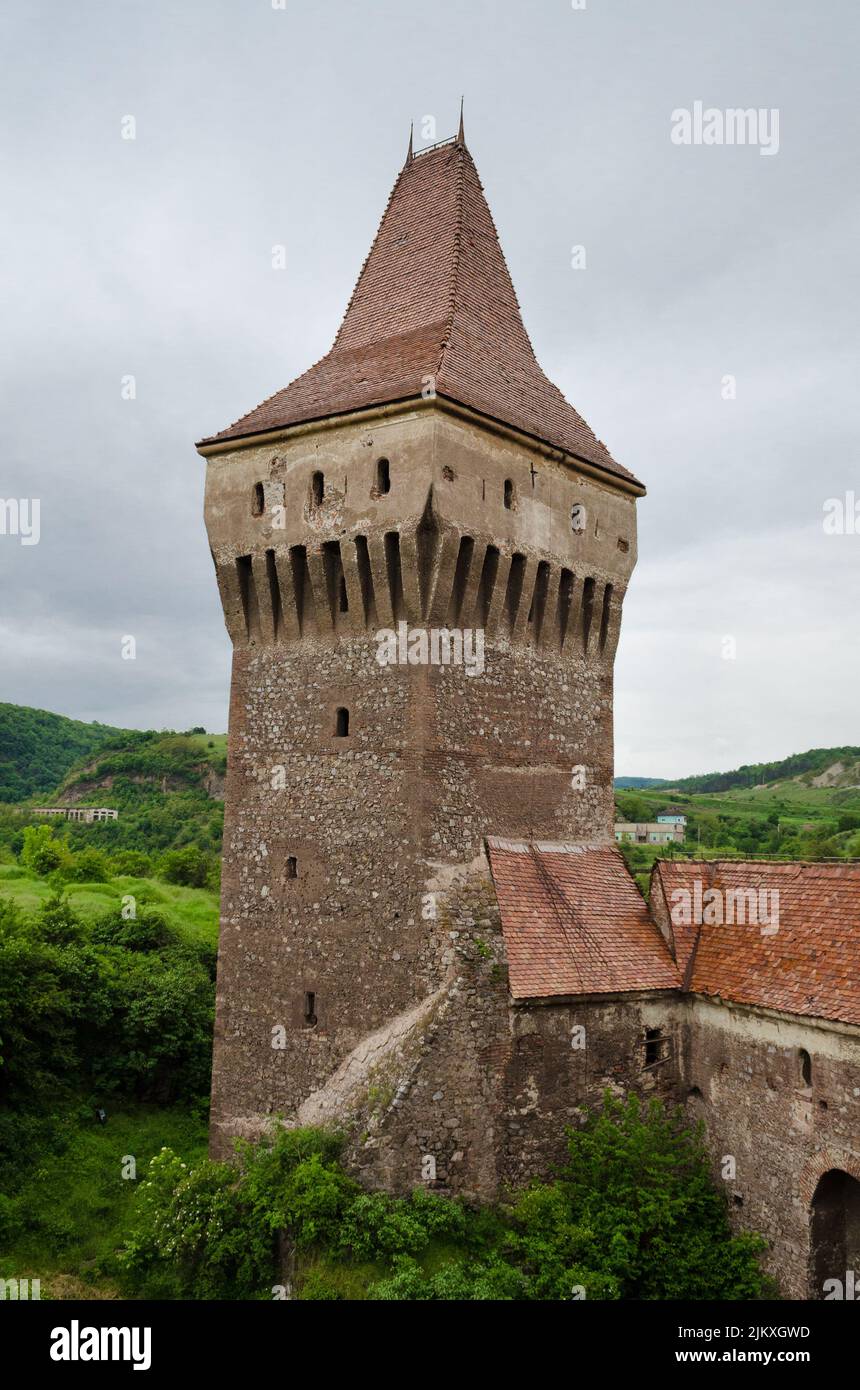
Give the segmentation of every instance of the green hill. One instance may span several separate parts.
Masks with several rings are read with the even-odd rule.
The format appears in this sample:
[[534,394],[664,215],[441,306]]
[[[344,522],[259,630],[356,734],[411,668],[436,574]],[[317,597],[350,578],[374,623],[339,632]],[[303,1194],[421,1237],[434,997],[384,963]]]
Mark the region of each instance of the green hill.
[[118,739],[129,739],[135,736],[134,731],[127,731],[94,722],[86,723],[46,711],[0,702],[0,802],[14,803],[53,790],[75,763]]
[[0,860],[19,854],[25,826],[38,821],[30,812],[37,805],[77,806],[98,805],[119,810],[118,820],[95,825],[65,821],[54,822],[54,833],[73,852],[94,846],[105,852],[139,851],[152,856],[193,846],[214,859],[220,852],[223,817],[223,787],[226,768],[226,735],[209,735],[199,729],[188,733],[124,730],[102,725],[89,725],[25,707],[0,705],[0,754],[4,777],[0,794]]
[[742,766],[732,771],[694,775],[675,780],[620,777],[615,779],[615,789],[625,790],[659,787],[670,792],[675,789],[688,792],[716,792],[757,787],[794,779],[810,786],[860,786],[860,747],[846,746],[842,747],[813,749],[776,761]]

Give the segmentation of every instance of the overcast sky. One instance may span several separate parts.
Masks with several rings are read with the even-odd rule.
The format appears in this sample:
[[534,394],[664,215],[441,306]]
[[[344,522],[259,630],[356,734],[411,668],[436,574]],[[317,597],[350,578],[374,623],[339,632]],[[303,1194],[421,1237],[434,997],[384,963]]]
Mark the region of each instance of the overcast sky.
[[[439,140],[455,133],[460,92],[466,93],[466,129],[540,362],[611,450],[650,490],[639,506],[639,563],[628,594],[616,670],[616,771],[622,775],[683,775],[860,740],[857,706],[860,534],[826,534],[824,503],[860,491],[858,456],[858,8],[853,0],[588,0],[583,10],[564,0],[287,0],[277,9],[270,0],[16,0],[3,14],[4,309],[1,498],[40,498],[40,543],[0,534],[0,698],[124,726],[225,728],[230,655],[202,520],[203,463],[192,446],[281,387],[327,351],[405,153],[409,124],[434,116]],[[673,143],[673,110],[703,108],[778,110],[779,147]],[[122,636],[136,637],[137,659],[121,659]],[[286,246],[286,270],[272,269],[272,245]],[[585,246],[586,268],[573,269],[571,247]],[[136,399],[122,399],[124,377],[134,376]]]

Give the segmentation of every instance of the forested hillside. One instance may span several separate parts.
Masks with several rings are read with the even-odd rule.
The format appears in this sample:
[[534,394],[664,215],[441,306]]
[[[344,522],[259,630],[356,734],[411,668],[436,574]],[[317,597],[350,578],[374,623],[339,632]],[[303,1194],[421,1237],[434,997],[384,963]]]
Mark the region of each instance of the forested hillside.
[[47,793],[57,785],[76,762],[117,740],[133,740],[140,736],[137,731],[127,731],[96,723],[85,723],[46,711],[0,702],[0,802],[19,802],[36,793]]

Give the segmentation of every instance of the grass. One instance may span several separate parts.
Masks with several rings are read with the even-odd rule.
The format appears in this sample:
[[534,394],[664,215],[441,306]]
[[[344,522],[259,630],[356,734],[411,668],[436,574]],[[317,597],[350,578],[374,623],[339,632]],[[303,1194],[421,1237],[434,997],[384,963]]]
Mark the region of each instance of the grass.
[[[191,1115],[185,1110],[128,1105],[121,1111],[109,1114],[105,1126],[83,1112],[70,1113],[62,1120],[67,1142],[61,1152],[48,1153],[15,1194],[14,1207],[24,1220],[24,1230],[4,1240],[0,1258],[0,1278],[40,1278],[42,1298],[118,1298],[117,1254],[128,1227],[136,1185],[144,1179],[148,1162],[164,1145],[171,1148],[190,1164],[205,1155],[207,1128],[205,1115]],[[129,1159],[135,1160],[136,1177],[122,1177],[130,1168]]]
[[[158,879],[120,876],[103,883],[69,883],[63,886],[73,910],[84,919],[90,921],[118,906],[124,896],[133,895],[138,905],[157,908],[169,923],[191,941],[217,945],[219,913],[218,894],[208,889],[185,887],[166,883]],[[51,897],[52,891],[46,880],[30,876],[19,865],[0,864],[0,897],[10,899],[25,913],[35,912]]]

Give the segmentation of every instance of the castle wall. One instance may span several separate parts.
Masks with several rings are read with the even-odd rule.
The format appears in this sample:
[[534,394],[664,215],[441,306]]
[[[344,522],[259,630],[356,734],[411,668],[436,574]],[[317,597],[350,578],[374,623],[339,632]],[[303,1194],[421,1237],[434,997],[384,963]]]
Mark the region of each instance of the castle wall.
[[[682,1090],[692,1114],[704,1121],[717,1184],[726,1188],[735,1227],[760,1231],[770,1243],[765,1263],[788,1298],[821,1297],[821,1288],[810,1287],[811,1203],[820,1177],[835,1167],[860,1178],[860,1028],[739,1008],[694,995],[678,1006],[676,1025],[681,1036]],[[723,1175],[725,1157],[734,1158],[736,1176],[727,1180]],[[808,1085],[802,1073],[802,1052],[808,1054],[812,1077]],[[845,1269],[833,1269],[830,1277],[845,1279]]]
[[[484,1201],[513,1193],[535,1178],[545,1179],[567,1156],[565,1130],[580,1123],[583,1109],[600,1106],[604,1094],[674,1097],[677,1080],[677,1037],[669,1021],[674,996],[646,995],[521,1005],[511,1003],[500,916],[487,866],[476,865],[453,881],[440,899],[435,927],[443,944],[447,970],[443,985],[407,1042],[402,1036],[386,1056],[378,1048],[361,1088],[325,1096],[325,1109],[304,1111],[301,1118],[332,1123],[345,1117],[350,1140],[347,1159],[368,1186],[404,1193],[419,1185]],[[646,1030],[660,1033],[656,1061],[648,1061]]]

